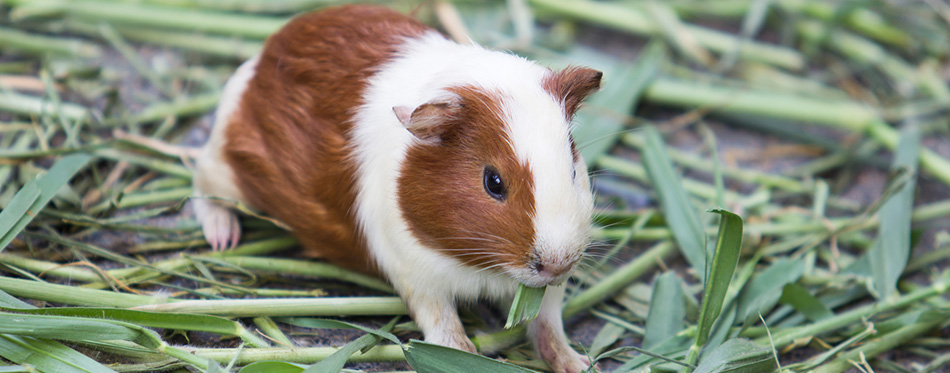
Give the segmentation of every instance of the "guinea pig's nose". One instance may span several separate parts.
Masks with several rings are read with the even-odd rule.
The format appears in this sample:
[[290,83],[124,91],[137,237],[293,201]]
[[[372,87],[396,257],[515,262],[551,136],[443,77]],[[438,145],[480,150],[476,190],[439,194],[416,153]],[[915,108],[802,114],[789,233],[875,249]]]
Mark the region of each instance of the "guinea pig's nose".
[[539,275],[543,277],[552,278],[557,278],[563,275],[571,270],[573,263],[569,262],[563,263],[565,262],[557,263],[551,262],[539,261],[534,268]]

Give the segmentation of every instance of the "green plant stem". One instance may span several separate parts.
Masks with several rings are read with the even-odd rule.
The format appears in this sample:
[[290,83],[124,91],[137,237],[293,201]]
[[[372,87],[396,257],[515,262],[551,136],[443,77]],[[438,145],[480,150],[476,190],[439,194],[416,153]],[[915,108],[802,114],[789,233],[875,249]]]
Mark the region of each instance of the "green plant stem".
[[[656,78],[644,93],[644,99],[656,103],[687,107],[707,107],[717,112],[739,114],[747,114],[810,122],[843,129],[853,132],[866,133],[892,150],[896,148],[898,135],[895,130],[880,120],[875,112],[868,108],[849,101],[834,102],[778,93],[692,83],[665,78]],[[929,149],[923,148],[920,155],[921,166],[943,182],[950,185],[950,162]]]
[[333,279],[352,283],[383,292],[394,293],[393,288],[383,281],[373,277],[350,271],[328,263],[312,261],[287,259],[243,256],[234,256],[224,254],[213,256],[247,270],[253,270],[279,273],[283,275],[291,275]]
[[0,276],[0,289],[14,296],[30,299],[73,305],[101,307],[117,307],[124,308],[161,303],[174,300],[159,296],[150,296],[121,293],[110,291],[88,289],[80,287],[63,285]]
[[[948,289],[947,284],[940,282],[936,282],[930,286],[917,290],[888,302],[880,302],[855,308],[839,314],[804,326],[789,329],[778,333],[774,333],[772,342],[776,348],[782,348],[792,343],[797,339],[813,337],[845,327],[879,313],[905,307],[938,295],[945,294]],[[757,338],[757,342],[766,345],[770,343],[769,338]]]
[[840,356],[836,359],[828,363],[818,367],[811,372],[818,373],[826,373],[843,372],[853,367],[852,362],[859,361],[863,358],[869,359],[882,353],[890,351],[925,333],[940,329],[948,321],[944,318],[933,317],[932,319],[911,324],[861,345]]
[[16,6],[29,4],[29,11],[16,7],[10,12],[10,18],[16,21],[31,16],[30,12],[45,13],[62,12],[81,19],[97,22],[108,22],[121,25],[155,27],[223,34],[263,39],[279,29],[289,19],[280,17],[257,16],[199,10],[182,11],[182,8],[121,2],[92,0],[53,2],[34,2],[23,0],[5,0],[6,3]]
[[101,52],[100,48],[94,44],[79,40],[60,38],[29,34],[16,30],[3,27],[0,27],[0,44],[12,51],[43,56],[41,55],[51,54],[92,58],[99,56]]
[[[195,348],[181,347],[185,350],[201,358],[211,359],[217,362],[226,364],[234,360],[237,365],[246,365],[257,361],[276,360],[307,364],[323,360],[339,349],[332,347],[288,348],[245,348],[241,349],[227,348],[216,349],[212,348]],[[365,353],[357,352],[348,359],[349,362],[397,361],[405,361],[402,347],[398,345],[378,345]]]
[[[245,60],[257,54],[262,50],[263,44],[257,41],[251,41],[234,37],[199,35],[192,32],[177,32],[153,28],[131,27],[115,27],[116,31],[125,38],[133,41],[176,48],[187,51],[241,60]],[[67,20],[64,24],[69,30],[83,34],[97,36],[97,28],[95,24],[71,20]]]
[[58,112],[71,122],[83,122],[87,120],[88,116],[88,110],[84,107],[76,104],[68,103],[60,103],[60,111],[54,111],[50,101],[41,97],[30,96],[4,91],[0,91],[0,111],[27,116],[35,116],[48,115],[56,119]]
[[118,202],[113,205],[113,200],[107,200],[90,208],[87,212],[90,214],[97,214],[114,207],[119,209],[142,206],[160,203],[166,203],[176,201],[180,201],[192,195],[192,191],[191,187],[185,187],[172,189],[156,191],[150,191],[135,193],[124,194]]
[[[645,167],[641,164],[619,158],[612,156],[603,156],[597,162],[598,166],[648,184],[650,183],[650,179],[647,175]],[[717,192],[715,187],[707,183],[701,182],[691,179],[683,178],[681,181],[684,189],[689,193],[707,200],[715,200]],[[729,203],[736,202],[740,202],[743,207],[749,207],[761,203],[761,201],[741,195],[732,191],[724,191],[724,196]],[[637,233],[647,233],[647,228],[642,231]]]
[[[624,4],[581,0],[572,1],[550,0],[529,0],[540,11],[550,12],[560,16],[574,18],[639,35],[662,36],[663,30],[654,19],[632,6]],[[739,58],[766,63],[797,71],[805,66],[804,57],[798,52],[789,48],[746,40],[739,51]],[[683,29],[688,31],[699,45],[715,52],[724,53],[733,51],[742,39],[736,36],[708,28],[684,24]]]
[[677,252],[671,241],[665,240],[655,245],[632,261],[617,269],[594,285],[578,294],[566,302],[563,313],[565,317],[569,317],[589,308],[614,294],[628,285],[633,281],[653,269],[659,261],[667,259]]
[[188,313],[196,313],[229,317],[286,316],[330,316],[347,315],[351,316],[362,315],[366,316],[377,315],[405,315],[409,313],[401,299],[397,297],[345,297],[341,298],[309,298],[210,300],[189,300],[172,303],[144,305],[133,308],[141,311]]
[[129,123],[148,123],[163,120],[169,117],[185,117],[203,114],[211,110],[216,107],[220,98],[220,92],[208,93],[195,96],[178,99],[172,102],[161,102],[147,107],[139,113],[131,116],[124,120],[107,121],[106,124],[116,127],[126,125]]
[[[779,175],[774,175],[749,169],[744,169],[722,165],[721,168],[723,175],[735,180],[762,185],[795,193],[803,193],[809,191],[810,188],[805,186],[801,181],[791,178]],[[667,147],[666,151],[677,164],[694,169],[708,172],[714,168],[714,162],[707,158],[702,158],[687,152],[681,151],[672,147]],[[645,146],[645,141],[640,134],[628,133],[621,137],[622,143],[629,145],[642,151]]]

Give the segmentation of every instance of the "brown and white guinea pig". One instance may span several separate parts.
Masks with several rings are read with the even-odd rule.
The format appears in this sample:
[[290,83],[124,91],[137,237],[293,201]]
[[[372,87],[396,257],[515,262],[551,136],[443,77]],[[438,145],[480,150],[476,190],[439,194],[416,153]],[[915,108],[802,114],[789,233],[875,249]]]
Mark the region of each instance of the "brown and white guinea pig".
[[[215,197],[242,202],[288,225],[309,255],[389,279],[405,302],[427,341],[474,352],[458,316],[455,303],[486,298],[509,300],[519,284],[548,287],[539,317],[529,324],[529,335],[541,357],[557,372],[576,372],[588,367],[588,359],[571,349],[563,331],[561,309],[565,281],[588,245],[593,200],[586,167],[570,135],[571,119],[583,99],[600,87],[601,72],[576,67],[557,72],[517,56],[453,42],[423,24],[386,8],[371,6],[341,6],[297,17],[268,39],[262,54],[244,63],[225,86],[211,135],[198,160],[194,186],[197,197]],[[219,199],[196,198],[193,205],[206,237],[216,250],[235,245],[241,232],[234,211]]]

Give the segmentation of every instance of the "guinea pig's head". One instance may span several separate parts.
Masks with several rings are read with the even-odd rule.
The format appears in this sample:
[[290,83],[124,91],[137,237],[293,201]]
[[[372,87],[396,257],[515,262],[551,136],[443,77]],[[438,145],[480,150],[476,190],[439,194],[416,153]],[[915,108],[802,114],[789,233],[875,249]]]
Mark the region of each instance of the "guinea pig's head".
[[549,70],[537,87],[517,87],[505,90],[488,90],[474,86],[447,87],[443,95],[415,108],[394,107],[398,120],[418,139],[408,148],[398,181],[398,203],[411,233],[425,245],[478,270],[507,274],[519,282],[535,287],[563,282],[581,258],[589,242],[593,198],[586,166],[570,134],[571,121],[582,100],[599,88],[602,74],[595,70],[574,67],[556,73]]

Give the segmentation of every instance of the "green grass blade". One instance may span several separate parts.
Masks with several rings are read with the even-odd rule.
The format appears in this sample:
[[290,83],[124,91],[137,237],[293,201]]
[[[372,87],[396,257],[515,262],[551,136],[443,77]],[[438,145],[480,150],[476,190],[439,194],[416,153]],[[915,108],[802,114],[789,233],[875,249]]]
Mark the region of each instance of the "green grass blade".
[[782,290],[785,286],[798,280],[804,272],[804,262],[800,260],[788,259],[780,259],[751,279],[741,292],[738,299],[738,320],[742,321],[762,313],[767,313],[779,300],[782,294]]
[[692,373],[730,372],[735,373],[764,373],[777,371],[778,365],[773,353],[770,349],[745,339],[736,338],[725,342],[706,357]]
[[[84,154],[74,154],[62,158],[58,161],[45,173],[34,178],[35,186],[39,191],[38,198],[32,188],[26,186],[21,190],[26,190],[22,197],[15,197],[11,203],[25,204],[25,201],[16,201],[17,198],[28,200],[33,199],[33,203],[28,210],[18,216],[11,212],[9,216],[0,215],[0,226],[7,226],[10,220],[17,218],[16,222],[5,231],[0,231],[0,250],[6,247],[13,239],[49,202],[62,187],[81,169],[88,163],[92,156]],[[21,195],[18,191],[17,196]]]
[[287,318],[280,321],[296,326],[301,327],[324,329],[351,329],[360,330],[370,334],[390,341],[396,344],[401,344],[398,338],[388,331],[369,328],[363,326],[342,321],[327,319],[305,318]]
[[659,133],[654,127],[646,127],[644,133],[646,137],[646,146],[642,154],[643,162],[654,189],[658,195],[659,200],[667,225],[672,232],[681,252],[695,271],[698,278],[702,280],[706,279],[706,261],[708,257],[705,243],[705,233],[695,210],[691,204],[679,178],[674,171],[673,165],[666,151]]
[[0,251],[3,251],[7,244],[12,240],[16,233],[11,232],[16,225],[28,214],[30,208],[39,198],[41,193],[35,180],[24,185],[14,196],[10,203],[0,211]]
[[642,345],[643,349],[651,349],[659,343],[674,336],[685,327],[685,314],[684,295],[681,283],[675,272],[668,271],[658,277],[654,283],[648,315],[645,322],[645,334]]
[[789,283],[784,288],[779,302],[790,305],[807,318],[812,321],[816,321],[828,318],[833,316],[832,312],[828,307],[815,297],[803,286],[796,283]]
[[86,356],[58,342],[42,339],[0,334],[0,356],[17,364],[31,365],[37,370],[43,372],[72,373],[113,373],[114,371]]
[[881,206],[880,215],[879,234],[868,255],[876,296],[881,299],[890,298],[896,295],[897,282],[904,271],[909,260],[911,237],[910,233],[914,195],[916,184],[916,168],[921,140],[921,135],[914,122],[909,122],[902,130],[899,144],[895,155],[894,168],[908,168],[912,175],[906,183]]
[[511,306],[509,312],[505,326],[506,329],[531,321],[538,316],[546,287],[530,287],[520,283]]
[[128,340],[143,344],[148,344],[147,339],[158,339],[158,335],[145,335],[155,332],[139,327],[129,327],[130,324],[107,320],[72,317],[22,314],[16,313],[0,312],[0,334],[8,334],[41,338],[76,341],[91,340]]
[[247,331],[237,322],[220,317],[195,314],[167,313],[161,313],[109,308],[97,308],[69,307],[67,308],[46,308],[27,310],[18,310],[14,312],[26,314],[72,317],[93,318],[122,321],[142,326],[175,330],[196,331],[215,333],[225,335],[241,335]]
[[483,356],[443,346],[428,343],[416,340],[412,340],[405,348],[405,355],[411,367],[420,373],[458,373],[481,372],[506,373],[527,373],[535,371],[508,363],[499,361]]
[[[345,345],[325,359],[307,368],[304,372],[309,373],[335,372],[340,371],[346,363],[350,356],[359,351],[364,351],[376,345],[382,338],[374,334],[366,334]],[[397,317],[381,328],[381,332],[389,333],[399,318]]]
[[709,210],[721,215],[715,255],[714,255],[710,272],[704,288],[704,294],[697,327],[697,332],[694,343],[689,352],[687,363],[692,364],[696,361],[700,350],[706,343],[713,326],[721,311],[731,281],[737,266],[742,240],[742,219],[737,215],[721,209]]

